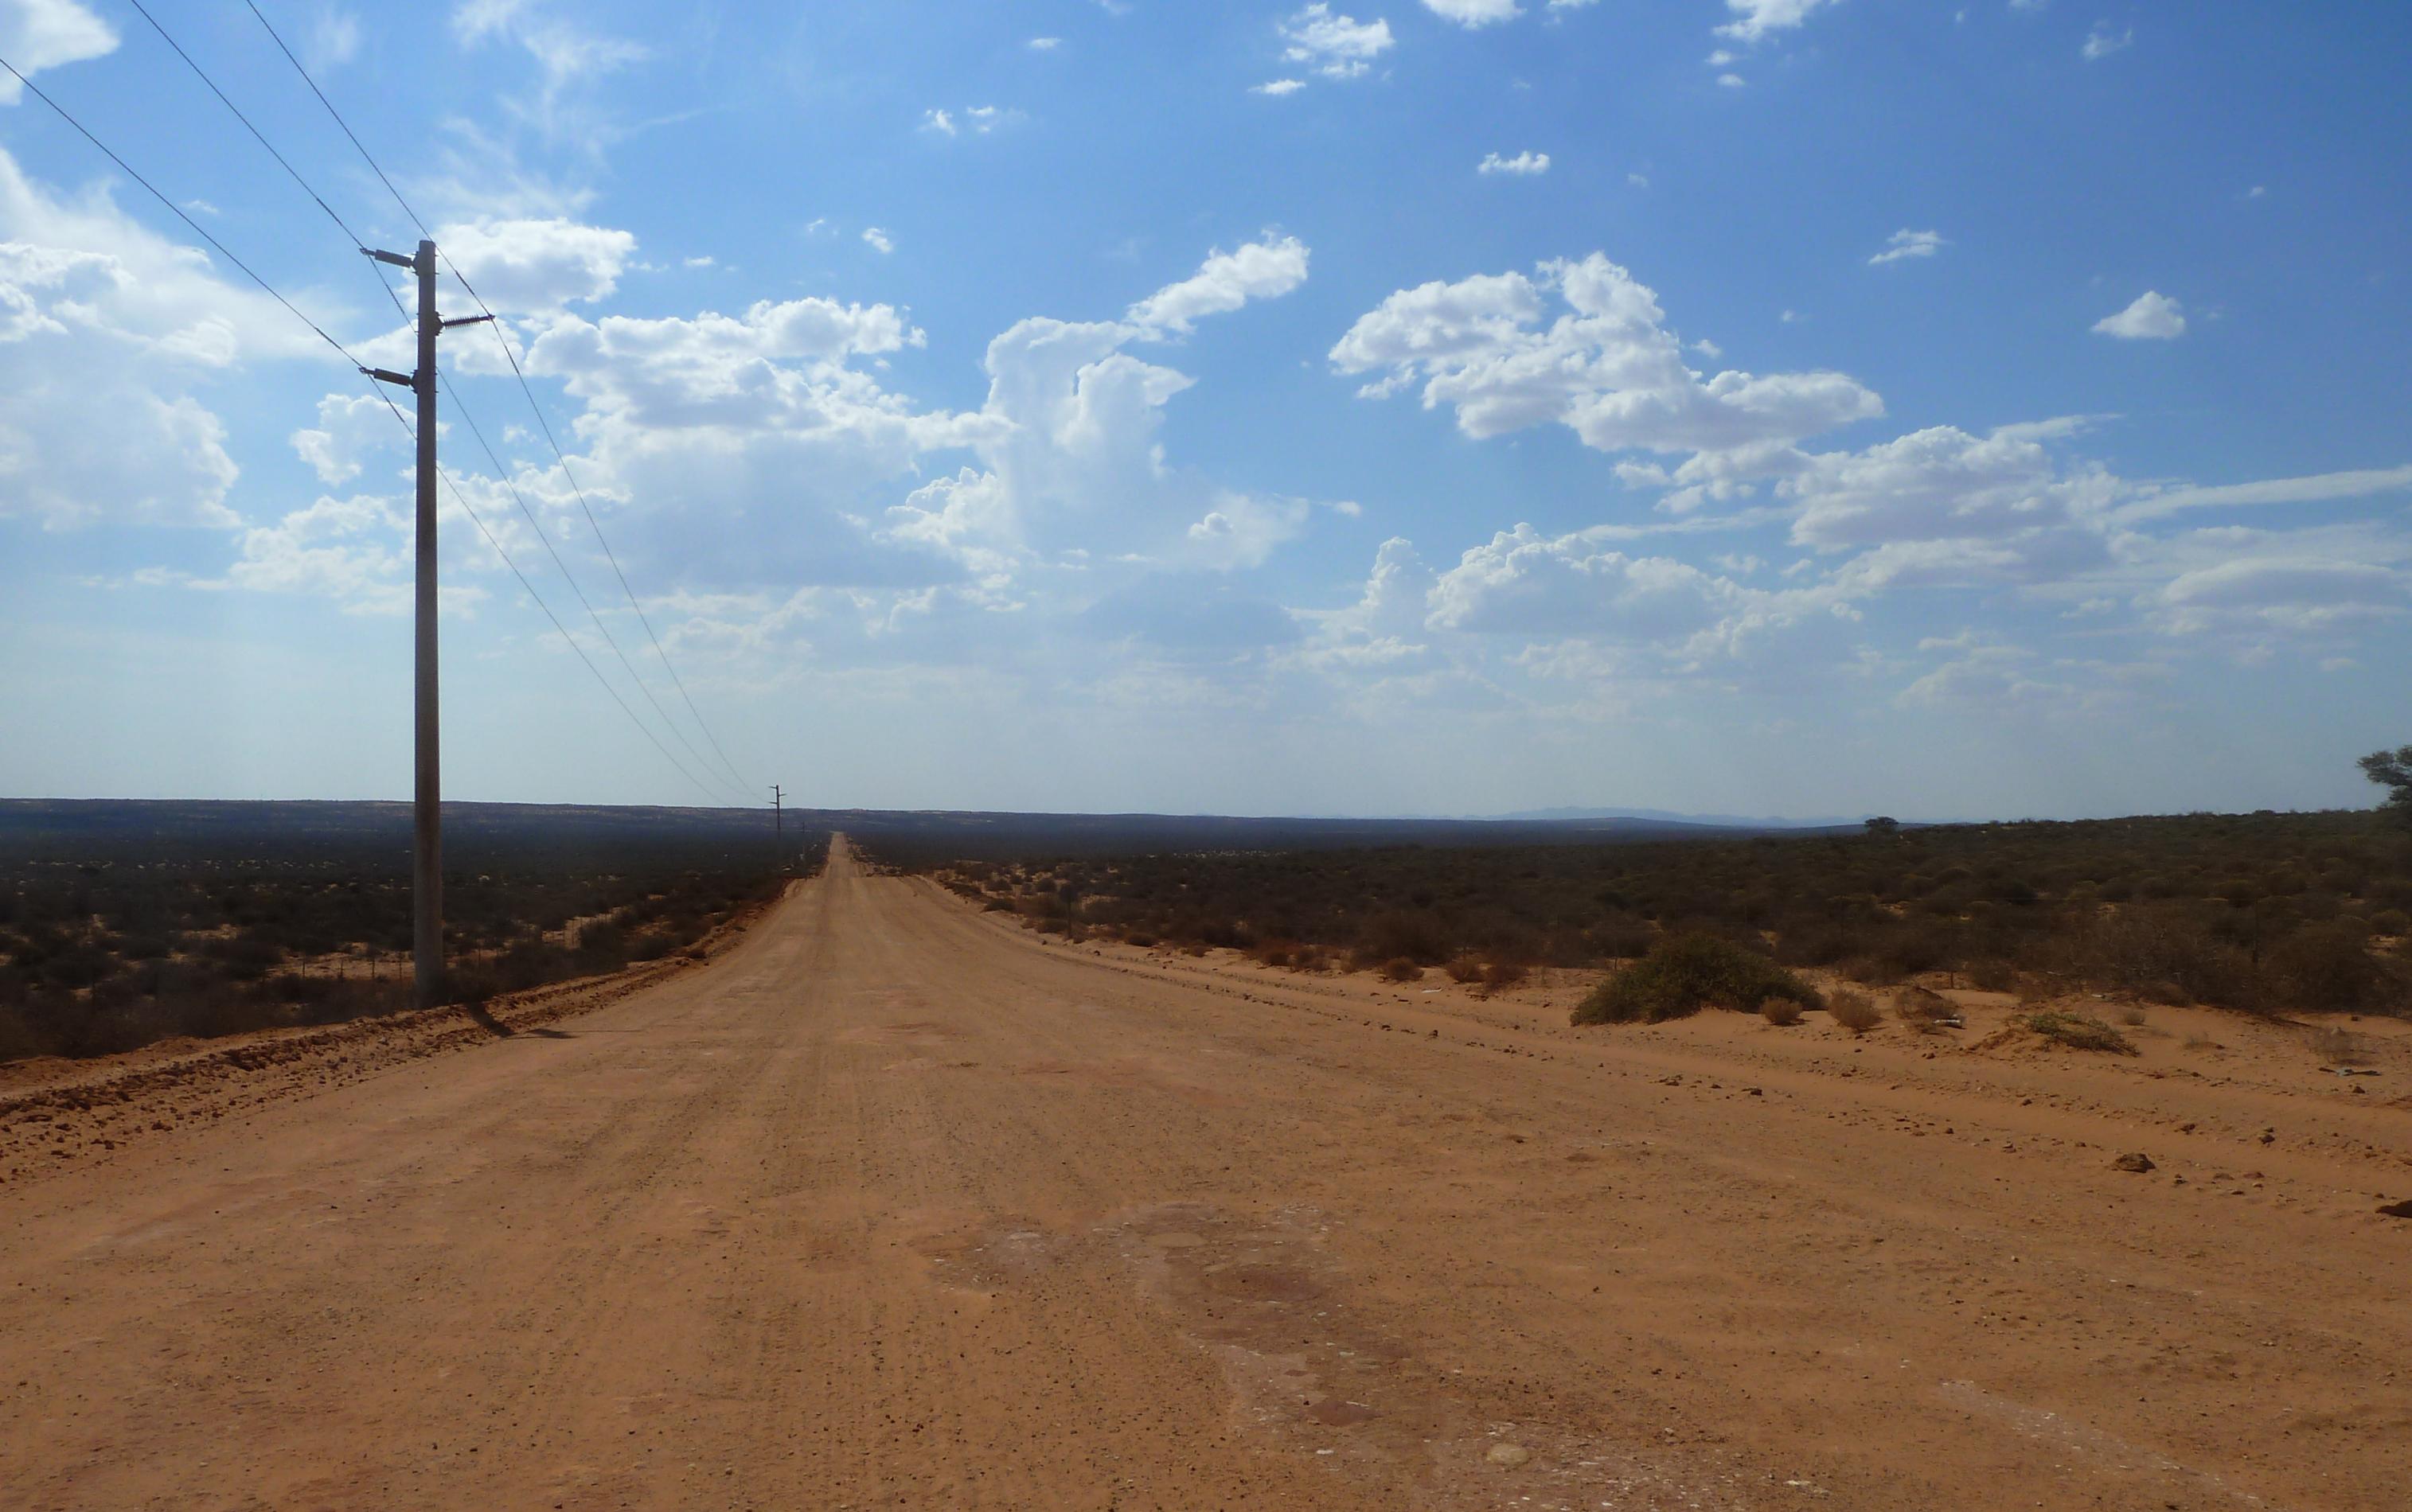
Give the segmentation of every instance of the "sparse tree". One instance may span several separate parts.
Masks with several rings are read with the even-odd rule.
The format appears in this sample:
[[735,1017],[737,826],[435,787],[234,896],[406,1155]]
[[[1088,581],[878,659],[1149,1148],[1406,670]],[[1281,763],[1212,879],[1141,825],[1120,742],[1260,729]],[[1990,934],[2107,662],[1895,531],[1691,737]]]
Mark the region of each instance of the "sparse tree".
[[1900,829],[1899,820],[1890,816],[1879,815],[1864,820],[1866,831],[1871,837],[1889,838],[1896,836]]
[[2412,743],[2390,751],[2383,750],[2360,757],[2359,766],[2368,779],[2389,790],[2381,807],[2407,824],[2412,824]]

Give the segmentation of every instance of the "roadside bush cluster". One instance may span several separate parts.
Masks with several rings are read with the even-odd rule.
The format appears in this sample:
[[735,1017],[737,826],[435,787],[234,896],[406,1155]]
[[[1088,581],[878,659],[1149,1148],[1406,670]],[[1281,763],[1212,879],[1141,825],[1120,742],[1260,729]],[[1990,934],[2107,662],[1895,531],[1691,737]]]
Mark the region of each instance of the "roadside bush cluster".
[[1780,999],[1805,1006],[1818,1006],[1818,994],[1792,973],[1763,955],[1712,934],[1695,932],[1672,936],[1656,944],[1638,961],[1602,981],[1572,1011],[1574,1024],[1656,1022],[1685,1017],[1710,1006],[1764,1013],[1767,1002]]
[[1094,935],[1195,952],[1224,947],[1300,970],[1379,969],[1399,961],[1497,986],[1541,966],[1597,966],[1642,957],[1669,938],[1706,935],[1790,969],[1824,968],[1866,987],[1893,987],[1934,972],[1993,991],[2088,988],[2257,1011],[2400,1011],[2412,1002],[2412,836],[2371,812],[2145,817],[2069,823],[2030,822],[1742,838],[1567,842],[1494,846],[1196,851],[919,862],[982,906],[1015,910],[1035,927],[1081,939]]
[[[36,1055],[89,1056],[125,1051],[162,1038],[346,1021],[410,1006],[408,848],[345,832],[191,835],[10,827],[0,812],[0,1061]],[[450,995],[463,1003],[684,950],[723,920],[776,891],[768,850],[669,827],[605,844],[566,841],[556,821],[536,820],[448,844],[447,931]]]

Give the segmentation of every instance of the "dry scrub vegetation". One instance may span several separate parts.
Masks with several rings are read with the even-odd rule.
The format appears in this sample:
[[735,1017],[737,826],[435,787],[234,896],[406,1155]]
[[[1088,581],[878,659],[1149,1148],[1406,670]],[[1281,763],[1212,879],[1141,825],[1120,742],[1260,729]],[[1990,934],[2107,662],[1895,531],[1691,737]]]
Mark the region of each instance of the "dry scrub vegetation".
[[[164,1038],[342,1021],[408,1007],[411,916],[408,816],[364,805],[223,805],[192,828],[108,824],[100,813],[60,814],[20,805],[0,815],[0,1062],[34,1055],[91,1056],[130,1050]],[[768,846],[716,827],[614,819],[599,828],[576,816],[521,811],[507,818],[457,818],[447,848],[446,903],[452,1000],[465,1002],[676,954],[778,886]]]
[[[1650,1018],[1712,1002],[1751,1012],[1771,996],[1811,1005],[1816,996],[1793,974],[1811,967],[1864,986],[1892,988],[1919,978],[2040,996],[2083,989],[2260,1012],[2400,1012],[2412,998],[2406,910],[2412,910],[2412,832],[2384,814],[2339,812],[1947,826],[1867,833],[1605,842],[1571,834],[1563,844],[1225,851],[962,861],[890,854],[993,910],[1012,912],[1037,931],[1199,953],[1219,947],[1299,971],[1446,969],[1454,980],[1499,988],[1536,967],[1610,967],[1684,943],[1684,969],[1652,967],[1626,988],[1607,987],[1581,1012]],[[1929,1003],[1905,1020],[1929,1028],[1943,1020]],[[1702,939],[1730,947],[1712,968]]]

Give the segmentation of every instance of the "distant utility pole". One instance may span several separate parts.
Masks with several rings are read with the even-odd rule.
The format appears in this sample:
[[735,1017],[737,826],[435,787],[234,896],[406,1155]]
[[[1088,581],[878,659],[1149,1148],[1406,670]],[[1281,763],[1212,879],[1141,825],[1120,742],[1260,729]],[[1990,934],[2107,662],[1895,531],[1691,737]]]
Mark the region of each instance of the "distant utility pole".
[[433,241],[421,240],[415,257],[363,247],[361,252],[380,262],[413,270],[419,279],[418,370],[410,375],[367,367],[360,371],[376,380],[412,389],[417,397],[417,476],[415,661],[414,905],[413,954],[416,1006],[424,1008],[438,1006],[442,993],[443,964],[440,838],[440,770],[437,609],[437,390],[436,337],[442,329],[493,318],[490,315],[446,321],[435,310],[436,250]]
[[772,789],[774,796],[774,852],[782,868],[786,865],[784,844],[783,805],[783,788],[778,785],[772,785]]

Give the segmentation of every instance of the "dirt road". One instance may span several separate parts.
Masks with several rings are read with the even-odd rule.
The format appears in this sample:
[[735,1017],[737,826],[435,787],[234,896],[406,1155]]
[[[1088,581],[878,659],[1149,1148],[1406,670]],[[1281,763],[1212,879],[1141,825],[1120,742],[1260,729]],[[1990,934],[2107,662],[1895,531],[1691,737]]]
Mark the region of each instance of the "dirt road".
[[[62,1131],[58,1164],[0,1184],[0,1500],[7,1507],[835,1507],[2400,1508],[2412,1504],[2412,1225],[2375,1211],[2406,1191],[2412,1109],[2360,1094],[2261,1136],[2267,1099],[2243,1081],[1974,1062],[1724,1023],[1695,1036],[1596,1031],[1405,989],[1268,978],[1040,941],[919,881],[866,875],[840,844],[828,869],[713,963],[553,1025],[343,1078],[88,1151]],[[2110,1169],[2125,1149],[2155,1151],[2153,1174]]]

